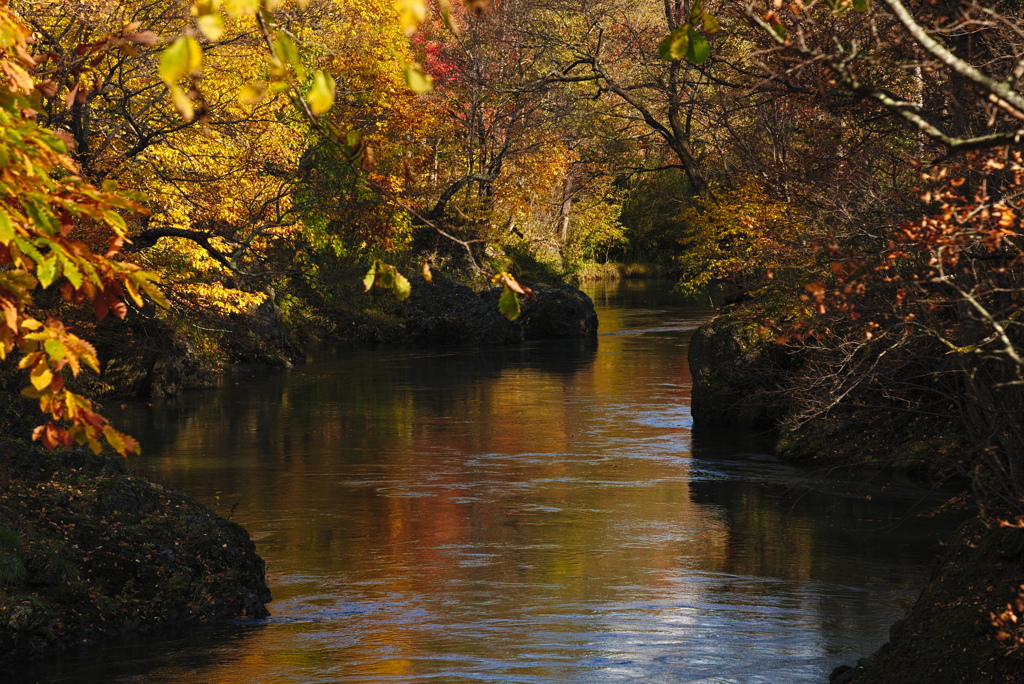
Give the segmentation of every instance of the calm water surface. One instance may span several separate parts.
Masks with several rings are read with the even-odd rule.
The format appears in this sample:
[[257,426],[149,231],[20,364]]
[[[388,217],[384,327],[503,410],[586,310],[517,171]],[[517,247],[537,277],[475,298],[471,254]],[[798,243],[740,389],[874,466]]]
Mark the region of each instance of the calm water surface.
[[597,342],[539,343],[517,348],[350,352],[291,372],[229,382],[223,389],[129,410],[120,424],[142,440],[147,452],[130,463],[135,470],[198,498],[248,528],[268,566],[273,618],[257,624],[221,625],[164,636],[158,643],[115,643],[25,674],[37,681],[183,683],[399,682],[684,683],[824,682],[834,665],[874,651],[926,572],[950,521],[914,515],[942,499],[897,483],[852,481],[849,475],[817,476],[770,460],[765,438],[737,431],[694,431],[690,415],[686,342],[709,311],[665,292],[666,284],[646,283],[592,288],[602,326]]

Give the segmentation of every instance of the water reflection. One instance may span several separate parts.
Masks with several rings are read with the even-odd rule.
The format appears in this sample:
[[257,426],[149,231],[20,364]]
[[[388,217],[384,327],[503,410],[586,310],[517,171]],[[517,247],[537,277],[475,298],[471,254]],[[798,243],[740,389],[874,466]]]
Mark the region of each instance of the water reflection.
[[768,460],[764,435],[691,431],[686,342],[706,311],[647,285],[594,289],[603,331],[596,344],[554,343],[495,350],[375,351],[349,354],[293,372],[244,382],[130,413],[130,428],[149,447],[134,467],[231,515],[252,532],[269,567],[275,598],[272,618],[260,628],[217,628],[199,644],[176,639],[165,645],[113,647],[86,661],[72,659],[25,676],[75,682],[820,682],[838,657],[867,654],[883,639],[908,579],[920,577],[935,551],[929,540],[948,523],[912,517],[921,493],[844,491],[845,480],[813,482],[805,472]]

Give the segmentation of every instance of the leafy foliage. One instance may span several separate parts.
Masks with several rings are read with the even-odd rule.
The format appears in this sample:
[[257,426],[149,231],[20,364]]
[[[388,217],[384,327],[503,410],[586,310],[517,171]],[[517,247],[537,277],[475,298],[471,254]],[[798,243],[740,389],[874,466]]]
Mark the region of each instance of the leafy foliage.
[[681,213],[680,221],[686,228],[686,236],[682,239],[683,254],[678,258],[681,269],[680,289],[690,294],[700,294],[714,282],[721,282],[729,289],[749,294],[773,283],[782,283],[789,286],[813,274],[815,267],[807,222],[794,206],[771,198],[756,182],[748,181],[712,200],[700,199]]
[[704,63],[710,55],[711,48],[706,38],[696,30],[698,26],[702,27],[704,33],[710,35],[716,33],[722,28],[716,17],[705,10],[701,0],[695,0],[690,9],[690,21],[677,28],[662,41],[658,48],[658,53],[661,58],[667,60],[677,60],[686,59],[698,66]]
[[[123,318],[127,313],[126,297],[141,308],[144,295],[165,304],[153,274],[128,263],[115,260],[126,239],[127,226],[119,211],[145,212],[139,204],[118,192],[112,181],[97,189],[81,178],[78,167],[68,155],[70,140],[37,125],[30,109],[38,89],[28,71],[39,63],[29,52],[29,30],[6,6],[0,6],[0,68],[5,76],[0,83],[0,184],[0,264],[6,267],[0,274],[0,308],[5,316],[0,331],[0,360],[17,349],[23,354],[17,366],[28,371],[30,383],[23,394],[39,400],[40,409],[52,419],[35,430],[34,437],[50,448],[59,444],[86,443],[98,453],[103,439],[122,454],[139,451],[136,441],[114,429],[85,399],[65,387],[64,369],[77,377],[85,366],[99,372],[99,363],[92,345],[67,330],[59,319],[50,315],[40,322],[31,314],[34,292],[56,286],[65,302],[91,301],[100,320],[110,313]],[[86,223],[109,235],[105,253],[98,251],[77,237],[76,228]]]

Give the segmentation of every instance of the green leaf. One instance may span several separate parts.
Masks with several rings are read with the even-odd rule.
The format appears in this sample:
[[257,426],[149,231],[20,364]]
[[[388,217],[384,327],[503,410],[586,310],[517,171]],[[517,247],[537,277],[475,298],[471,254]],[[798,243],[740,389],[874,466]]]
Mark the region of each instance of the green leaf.
[[784,25],[780,24],[776,24],[773,28],[776,34],[782,39],[786,39],[788,35],[788,32]]
[[869,9],[867,0],[853,0],[853,9],[858,12],[865,12]]
[[60,154],[67,154],[69,150],[64,140],[54,135],[45,135],[45,134],[40,137],[50,148]]
[[364,277],[363,280],[364,288],[364,292],[367,292],[375,285],[378,266],[381,262],[379,260],[374,262],[370,269]]
[[187,76],[198,73],[202,66],[202,50],[198,42],[193,38],[181,36],[165,49],[160,59],[159,72],[162,80],[169,87],[175,86],[179,81]]
[[6,245],[15,237],[15,229],[8,213],[0,207],[0,243]]
[[390,289],[394,286],[396,270],[392,265],[382,263],[377,272],[376,284],[380,287],[387,289]]
[[43,343],[44,349],[51,359],[56,362],[64,359],[67,351],[64,345],[61,341],[54,339],[48,339]]
[[54,214],[47,206],[41,205],[32,199],[28,199],[22,203],[29,218],[37,229],[49,235],[55,235],[59,230],[59,225]]
[[38,264],[44,260],[43,256],[35,245],[17,235],[13,239],[13,243],[19,248],[21,252],[29,257],[37,264]]
[[63,274],[75,289],[80,288],[83,282],[83,277],[78,267],[72,259],[67,256],[62,252],[56,252],[57,256],[60,260]]
[[374,285],[386,289],[391,289],[398,300],[403,301],[411,295],[411,284],[395,267],[380,260],[375,261],[363,279],[364,291],[369,291]]
[[703,8],[701,0],[694,0],[690,12],[690,20],[691,24],[697,23],[700,19],[703,13]]
[[36,273],[41,287],[45,289],[54,281],[58,273],[58,262],[56,257],[52,254],[45,259],[37,264]]
[[710,55],[710,46],[705,38],[699,34],[691,27],[688,30],[688,48],[686,54],[687,59],[697,66],[706,61]]
[[297,77],[301,79],[305,78],[305,71],[300,59],[298,49],[293,39],[286,33],[279,31],[274,39],[274,47],[275,55],[283,62],[291,65],[294,70]]
[[514,321],[519,317],[521,309],[517,294],[506,284],[503,286],[503,290],[498,303],[499,312],[509,320]]
[[686,56],[689,45],[689,36],[688,32],[691,28],[688,23],[672,32],[659,44],[658,53],[660,58],[668,61],[681,60]]
[[394,273],[394,280],[392,289],[396,297],[399,301],[404,301],[411,295],[411,283],[401,274],[395,268]]
[[424,72],[419,64],[413,63],[405,68],[404,72],[407,85],[415,94],[423,94],[433,90],[433,82],[432,77]]
[[313,114],[318,115],[325,113],[331,108],[334,102],[335,88],[335,83],[333,78],[322,71],[316,71],[313,76],[312,87],[306,95],[306,100]]

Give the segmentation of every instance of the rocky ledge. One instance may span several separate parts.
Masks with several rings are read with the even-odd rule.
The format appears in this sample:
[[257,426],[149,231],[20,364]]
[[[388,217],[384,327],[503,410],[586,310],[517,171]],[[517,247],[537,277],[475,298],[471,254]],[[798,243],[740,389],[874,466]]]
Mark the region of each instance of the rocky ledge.
[[270,600],[264,565],[246,531],[183,494],[126,474],[118,457],[96,456],[86,451],[43,452],[16,442],[0,442],[0,662],[34,657],[75,644],[88,643],[107,633],[148,630],[158,626],[221,618],[262,618],[269,615],[264,604]]

